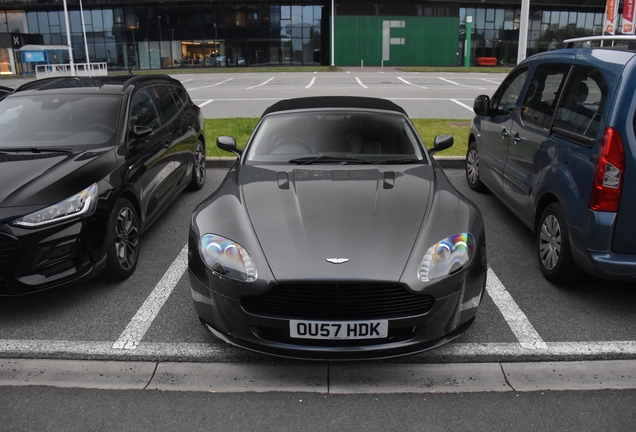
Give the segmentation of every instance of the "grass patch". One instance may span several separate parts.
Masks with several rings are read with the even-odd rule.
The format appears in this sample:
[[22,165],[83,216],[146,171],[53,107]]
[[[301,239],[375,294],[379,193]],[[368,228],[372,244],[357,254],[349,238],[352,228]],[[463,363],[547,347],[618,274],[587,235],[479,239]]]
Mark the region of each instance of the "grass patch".
[[[453,135],[455,139],[454,145],[450,148],[437,154],[445,156],[466,156],[470,121],[463,119],[411,119],[427,147],[432,148],[435,136],[445,134]],[[244,148],[259,118],[226,118],[224,119],[205,119],[204,131],[207,142],[207,157],[230,157],[234,155],[221,150],[216,146],[216,137],[221,136],[233,136],[236,140],[239,148]]]

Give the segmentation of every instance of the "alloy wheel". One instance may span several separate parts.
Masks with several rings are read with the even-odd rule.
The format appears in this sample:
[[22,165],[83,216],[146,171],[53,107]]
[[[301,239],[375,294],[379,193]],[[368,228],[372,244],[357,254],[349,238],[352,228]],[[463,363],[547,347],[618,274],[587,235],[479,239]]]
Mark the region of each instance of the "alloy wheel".
[[117,218],[115,230],[116,231],[115,248],[118,261],[123,270],[130,270],[135,264],[138,251],[139,233],[137,223],[137,218],[133,210],[127,206],[121,209]]
[[555,216],[550,214],[544,220],[542,224],[539,239],[539,250],[540,258],[544,267],[548,270],[553,270],[558,263],[561,252],[561,229],[558,221]]
[[468,180],[471,184],[475,184],[479,179],[479,154],[475,149],[471,149],[468,153],[466,159],[466,172]]

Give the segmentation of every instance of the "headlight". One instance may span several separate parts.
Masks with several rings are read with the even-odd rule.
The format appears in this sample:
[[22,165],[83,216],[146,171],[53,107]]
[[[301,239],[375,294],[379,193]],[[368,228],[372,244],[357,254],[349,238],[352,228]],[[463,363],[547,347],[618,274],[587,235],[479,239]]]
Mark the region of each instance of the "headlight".
[[471,260],[475,252],[474,241],[473,236],[469,233],[459,233],[438,242],[431,246],[426,253],[418,270],[418,278],[424,282],[455,273],[465,267]]
[[252,259],[246,250],[241,245],[223,237],[212,234],[206,234],[201,237],[201,253],[208,267],[214,271],[231,279],[247,282],[252,282],[256,280],[257,276],[257,271]]
[[98,187],[96,183],[77,194],[65,200],[17,219],[11,222],[12,225],[24,227],[37,227],[66,220],[82,215],[91,215],[95,210],[97,205],[98,193]]

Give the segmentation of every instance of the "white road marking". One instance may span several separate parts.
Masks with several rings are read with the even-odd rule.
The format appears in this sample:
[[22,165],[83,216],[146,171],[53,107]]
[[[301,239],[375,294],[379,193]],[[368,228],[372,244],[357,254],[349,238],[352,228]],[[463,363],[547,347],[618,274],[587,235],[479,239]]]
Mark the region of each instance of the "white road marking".
[[453,84],[457,86],[473,88],[477,89],[486,90],[485,88],[473,86],[462,84],[446,79],[442,77],[438,77],[438,79],[442,80],[449,83]]
[[456,99],[449,99],[453,102],[473,112],[473,108],[472,108],[469,106],[460,102]]
[[274,77],[271,77],[271,78],[264,82],[260,84],[250,87],[246,88],[247,90],[263,86],[265,85],[274,79]]
[[356,77],[356,79],[359,85],[366,89],[367,87],[368,89],[368,87],[364,85],[358,77]]
[[413,84],[400,77],[396,77],[400,80],[408,85],[424,89],[427,89],[427,87],[422,86]]
[[197,90],[201,89],[208,88],[220,85],[232,80],[234,79],[232,78],[230,78],[225,80],[211,85],[199,87],[191,88],[187,89],[188,91]]
[[208,100],[202,103],[198,104],[196,104],[200,107],[202,107],[214,101],[214,99],[209,99],[211,100]]
[[[45,358],[71,358],[72,355],[90,357],[106,357],[119,360],[132,360],[148,358],[159,358],[163,361],[192,361],[196,359],[210,361],[214,361],[229,354],[223,343],[176,343],[140,342],[135,350],[125,350],[114,348],[112,342],[102,341],[34,340],[16,340],[6,339],[0,341],[0,357],[5,358],[16,358],[22,356]],[[422,354],[429,360],[457,361],[460,357],[463,361],[478,361],[479,359],[490,358],[494,361],[507,361],[524,358],[530,361],[534,356],[548,362],[550,356],[557,357],[562,360],[606,359],[612,356],[616,358],[636,358],[636,341],[590,341],[586,342],[546,342],[544,347],[525,348],[518,343],[463,343],[453,342]]]
[[491,80],[484,78],[480,78],[480,80],[481,80],[492,83],[498,85],[502,83],[500,82],[499,82]]
[[182,81],[180,80],[181,84],[182,83],[188,82],[194,80],[192,79],[187,79]]
[[536,331],[526,316],[521,310],[512,297],[491,269],[488,270],[486,290],[489,295],[502,314],[504,318],[517,338],[522,348],[529,349],[547,349],[548,347]]
[[132,319],[119,338],[112,346],[113,349],[118,349],[131,350],[136,349],[148,329],[156,317],[160,310],[187,268],[187,260],[188,246],[186,244],[166,272],[155,288]]
[[314,83],[316,79],[316,77],[313,77],[310,83],[305,88],[307,89],[311,87]]

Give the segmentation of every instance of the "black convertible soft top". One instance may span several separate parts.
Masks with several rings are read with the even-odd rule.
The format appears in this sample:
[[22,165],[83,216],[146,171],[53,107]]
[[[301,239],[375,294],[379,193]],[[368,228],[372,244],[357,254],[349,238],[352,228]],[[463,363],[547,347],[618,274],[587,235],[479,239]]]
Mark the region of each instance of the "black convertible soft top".
[[394,103],[386,99],[365,97],[339,96],[321,96],[319,97],[309,97],[289,99],[282,100],[274,104],[265,110],[262,116],[275,112],[304,109],[327,108],[347,108],[368,109],[392,111],[398,112],[407,115],[406,111],[401,107]]

